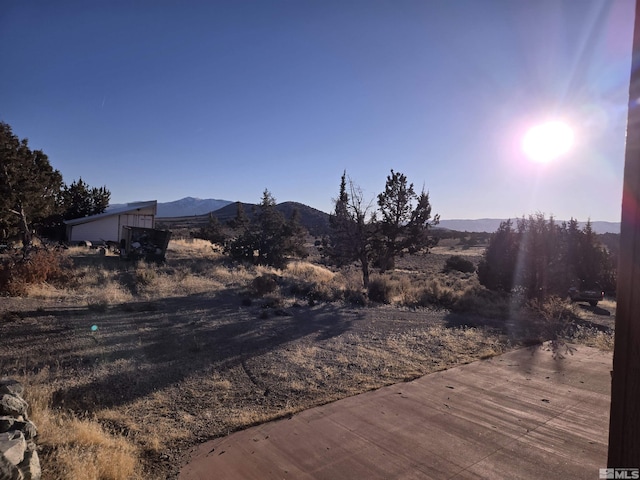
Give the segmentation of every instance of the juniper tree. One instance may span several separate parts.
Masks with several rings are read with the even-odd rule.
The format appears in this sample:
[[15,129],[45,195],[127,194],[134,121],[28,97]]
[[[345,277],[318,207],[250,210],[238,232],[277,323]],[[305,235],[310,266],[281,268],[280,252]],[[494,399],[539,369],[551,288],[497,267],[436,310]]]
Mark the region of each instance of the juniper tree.
[[279,267],[284,265],[288,256],[300,255],[301,251],[298,241],[293,238],[300,233],[291,222],[287,223],[284,216],[276,208],[275,197],[265,188],[261,202],[255,211],[250,223],[240,233],[238,237],[228,243],[226,250],[233,258],[263,265],[270,265]]
[[356,261],[360,263],[365,288],[369,286],[370,263],[374,262],[383,271],[394,268],[396,256],[421,251],[428,251],[430,244],[428,234],[429,227],[439,222],[439,215],[435,216],[431,222],[431,206],[428,193],[423,190],[418,196],[415,192],[412,184],[408,183],[405,175],[392,170],[386,181],[385,191],[377,196],[379,212],[373,211],[372,202],[366,202],[361,189],[343,172],[341,179],[339,196],[335,201],[334,213],[330,216],[331,235],[326,244],[327,257],[340,266]]
[[431,222],[431,206],[428,193],[423,189],[419,195],[415,193],[413,183],[408,183],[406,175],[392,170],[387,179],[384,192],[378,195],[378,205],[381,218],[377,227],[378,234],[376,249],[377,258],[376,262],[382,271],[391,270],[395,267],[395,258],[404,254],[404,252],[415,253],[419,251],[427,251],[430,246],[428,232],[430,226],[435,225],[439,222],[439,215],[435,215]]
[[110,199],[110,192],[105,186],[99,187],[91,187],[80,178],[76,181],[74,181],[69,185],[63,185],[60,198],[62,210],[62,215],[65,220],[84,217],[102,213],[107,209]]
[[558,225],[553,218],[546,219],[542,213],[519,220],[514,230],[511,220],[501,223],[499,228],[492,236],[478,267],[478,275],[480,283],[490,289],[510,292],[516,288],[520,288],[527,298],[535,298],[542,299],[551,294],[565,296],[570,286],[591,287],[595,282],[604,285],[613,285],[612,278],[615,278],[615,268],[607,251],[600,243],[589,222],[580,231],[577,220],[572,219],[568,224]]
[[209,220],[207,226],[201,227],[199,231],[192,233],[193,238],[198,238],[210,241],[212,244],[216,244],[223,245],[227,237],[224,232],[223,228],[218,219],[213,213],[209,213]]
[[375,232],[375,217],[371,212],[371,202],[365,202],[362,190],[354,184],[350,178],[347,182],[346,171],[342,174],[339,195],[335,202],[334,212],[330,218],[331,235],[328,241],[327,248],[328,257],[337,265],[342,266],[358,260],[362,272],[363,284],[366,289],[369,285],[370,263],[373,257],[373,240]]
[[300,213],[298,209],[294,208],[289,219],[287,221],[285,225],[285,251],[294,257],[305,258],[309,255],[305,247],[306,231],[300,221]]
[[480,283],[489,289],[507,292],[511,292],[513,287],[520,241],[520,233],[513,228],[512,220],[508,220],[501,223],[497,231],[492,234],[487,248],[478,266],[477,272]]
[[245,211],[243,204],[240,202],[236,202],[236,216],[232,219],[227,222],[227,225],[233,229],[240,232],[244,232],[249,226],[251,222]]
[[0,233],[5,237],[20,232],[25,247],[31,243],[32,233],[34,226],[51,215],[58,213],[59,209],[58,201],[62,182],[62,177],[59,171],[53,168],[50,164],[47,156],[40,150],[30,150],[27,139],[20,140],[12,131],[11,127],[7,123],[0,122]]

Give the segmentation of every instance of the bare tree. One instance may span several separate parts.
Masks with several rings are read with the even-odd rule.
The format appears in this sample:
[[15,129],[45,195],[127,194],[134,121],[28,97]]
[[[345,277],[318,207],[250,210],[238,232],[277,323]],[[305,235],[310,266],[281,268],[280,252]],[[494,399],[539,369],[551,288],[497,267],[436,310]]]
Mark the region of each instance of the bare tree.
[[347,176],[345,171],[342,176],[339,196],[335,201],[335,209],[330,218],[330,225],[333,230],[327,247],[328,255],[337,265],[344,265],[356,261],[360,263],[364,287],[368,288],[370,273],[370,263],[373,257],[373,240],[375,233],[375,214],[372,210],[373,202],[365,200],[362,190]]

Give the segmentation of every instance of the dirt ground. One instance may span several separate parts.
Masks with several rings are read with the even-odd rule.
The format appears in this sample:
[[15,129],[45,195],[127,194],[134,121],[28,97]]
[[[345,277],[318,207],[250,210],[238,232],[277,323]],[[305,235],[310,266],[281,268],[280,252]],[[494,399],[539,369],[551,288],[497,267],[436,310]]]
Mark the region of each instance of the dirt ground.
[[[146,478],[175,478],[190,446],[256,424],[341,398],[503,352],[527,339],[527,326],[456,314],[446,310],[390,306],[358,307],[340,302],[311,304],[294,302],[276,309],[260,298],[248,299],[242,290],[225,289],[214,292],[148,301],[134,302],[102,308],[74,305],[52,300],[0,298],[0,375],[46,379],[54,389],[53,404],[59,408],[90,417],[133,440],[143,451]],[[605,325],[613,320],[610,306],[586,312]],[[410,263],[398,267],[412,270]]]

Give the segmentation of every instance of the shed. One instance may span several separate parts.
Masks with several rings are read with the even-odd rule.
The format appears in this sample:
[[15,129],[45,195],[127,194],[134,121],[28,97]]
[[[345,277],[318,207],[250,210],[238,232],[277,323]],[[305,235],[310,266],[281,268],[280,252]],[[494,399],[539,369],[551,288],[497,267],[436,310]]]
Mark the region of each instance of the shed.
[[122,227],[127,226],[154,229],[157,212],[157,200],[131,203],[110,209],[103,213],[95,215],[65,221],[67,241],[71,243],[77,243],[83,241],[89,241],[93,243],[100,243],[108,241],[119,242],[121,237]]

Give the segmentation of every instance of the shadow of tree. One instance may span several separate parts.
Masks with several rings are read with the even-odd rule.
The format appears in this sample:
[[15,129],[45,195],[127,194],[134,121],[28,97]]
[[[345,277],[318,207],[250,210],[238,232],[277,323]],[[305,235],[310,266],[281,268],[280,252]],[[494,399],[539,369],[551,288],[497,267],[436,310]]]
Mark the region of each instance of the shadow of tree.
[[612,313],[608,310],[597,306],[593,306],[581,304],[578,306],[583,310],[590,312],[597,315],[606,316],[610,316],[611,314]]
[[[144,305],[128,304],[102,312],[85,311],[82,316],[75,310],[68,312],[64,309],[41,312],[29,312],[25,315],[47,316],[55,329],[43,328],[28,335],[31,348],[39,349],[41,342],[50,351],[49,356],[30,368],[38,369],[53,363],[59,367],[78,367],[80,371],[86,370],[87,378],[81,379],[78,385],[56,391],[52,399],[55,405],[81,412],[94,410],[96,405],[106,408],[122,405],[174,384],[199,371],[231,369],[250,359],[306,336],[313,335],[317,338],[328,339],[348,331],[354,318],[343,315],[339,306],[330,304],[308,307],[290,308],[286,316],[264,315],[260,306],[246,307],[241,306],[241,297],[232,291],[224,291],[212,296],[199,295],[161,300]],[[65,345],[64,336],[73,337],[73,346]]]

